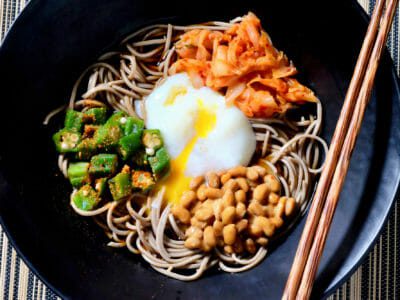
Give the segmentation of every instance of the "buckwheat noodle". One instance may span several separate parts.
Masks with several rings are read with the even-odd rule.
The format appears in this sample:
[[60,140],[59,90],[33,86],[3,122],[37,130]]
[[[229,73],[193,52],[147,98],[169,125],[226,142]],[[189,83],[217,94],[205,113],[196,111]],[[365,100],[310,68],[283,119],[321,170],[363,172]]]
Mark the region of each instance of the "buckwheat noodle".
[[[84,211],[75,206],[72,197],[76,190],[72,192],[70,205],[80,216],[93,217],[96,223],[103,228],[110,241],[108,247],[125,247],[134,254],[139,254],[156,270],[165,275],[179,280],[188,281],[197,279],[208,269],[216,265],[225,272],[242,272],[255,266],[267,255],[267,249],[261,246],[253,256],[245,257],[224,253],[217,249],[209,253],[185,248],[183,239],[184,235],[170,212],[170,205],[163,202],[164,189],[148,196],[138,193],[125,201],[104,203],[104,205],[92,211]],[[62,106],[49,113],[44,122],[46,124],[56,114],[68,107],[83,111],[91,107],[109,106],[116,110],[123,111],[129,115],[145,119],[144,102],[147,95],[164,80],[175,57],[174,43],[183,32],[193,29],[226,30],[242,18],[237,18],[229,22],[210,22],[198,25],[182,26],[167,24],[152,25],[141,29],[126,37],[121,43],[118,51],[109,52],[101,56],[98,61],[86,69],[78,79],[73,87],[68,105]],[[305,209],[315,175],[321,171],[321,161],[327,151],[327,143],[318,136],[321,127],[322,105],[318,102],[314,113],[297,120],[290,120],[285,117],[270,119],[250,119],[264,163],[279,179],[283,188],[283,195],[295,198],[300,208],[300,214]],[[58,160],[58,165],[63,174],[67,177],[68,160],[61,154]],[[83,96],[77,98],[78,93]]]

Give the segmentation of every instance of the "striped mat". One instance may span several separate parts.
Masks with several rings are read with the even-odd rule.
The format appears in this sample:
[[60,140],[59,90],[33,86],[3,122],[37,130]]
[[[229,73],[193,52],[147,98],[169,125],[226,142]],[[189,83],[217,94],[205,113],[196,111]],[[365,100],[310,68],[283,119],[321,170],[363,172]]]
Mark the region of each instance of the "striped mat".
[[[398,202],[394,208],[382,234],[368,257],[362,265],[343,286],[338,289],[329,299],[400,299],[398,250],[399,246],[398,230],[400,229],[398,216],[400,212]],[[55,293],[38,279],[18,256],[0,226],[0,299],[58,299]],[[0,0],[0,42],[13,21],[29,0]],[[399,37],[400,24],[399,17],[397,13],[388,42],[388,46],[398,73],[400,72],[399,66],[400,61],[399,48],[400,44]],[[367,12],[371,13],[374,6],[375,0],[358,0]]]

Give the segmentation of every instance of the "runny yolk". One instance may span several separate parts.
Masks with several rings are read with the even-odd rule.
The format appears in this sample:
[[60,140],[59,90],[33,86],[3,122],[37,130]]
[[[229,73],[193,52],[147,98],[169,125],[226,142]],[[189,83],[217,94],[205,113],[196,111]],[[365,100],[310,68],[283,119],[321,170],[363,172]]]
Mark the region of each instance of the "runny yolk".
[[199,138],[206,138],[211,130],[215,127],[216,121],[216,115],[215,110],[211,107],[206,107],[201,99],[197,100],[198,108],[197,115],[195,121],[195,134],[176,158],[171,161],[170,170],[170,174],[165,179],[160,182],[160,184],[165,186],[166,188],[164,196],[169,203],[178,203],[183,192],[189,189],[191,178],[185,175],[186,166],[191,153],[195,145]]

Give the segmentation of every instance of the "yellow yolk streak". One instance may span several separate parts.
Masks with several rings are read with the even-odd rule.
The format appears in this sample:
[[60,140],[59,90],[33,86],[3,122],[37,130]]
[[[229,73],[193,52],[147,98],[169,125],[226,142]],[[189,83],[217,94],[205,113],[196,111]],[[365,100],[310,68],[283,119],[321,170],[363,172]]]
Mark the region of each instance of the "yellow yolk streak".
[[185,95],[187,92],[187,91],[186,87],[182,86],[173,86],[168,96],[163,105],[165,106],[169,106],[174,104],[175,101],[177,96],[181,95]]
[[171,161],[170,172],[166,178],[159,183],[165,186],[166,190],[164,196],[169,203],[179,203],[181,196],[184,191],[189,190],[189,185],[192,178],[186,176],[185,173],[186,166],[190,156],[199,138],[206,138],[211,130],[215,127],[216,121],[216,115],[215,110],[211,107],[205,107],[205,106],[202,100],[197,100],[198,106],[197,116],[195,120],[195,134],[185,146],[185,147],[177,157]]

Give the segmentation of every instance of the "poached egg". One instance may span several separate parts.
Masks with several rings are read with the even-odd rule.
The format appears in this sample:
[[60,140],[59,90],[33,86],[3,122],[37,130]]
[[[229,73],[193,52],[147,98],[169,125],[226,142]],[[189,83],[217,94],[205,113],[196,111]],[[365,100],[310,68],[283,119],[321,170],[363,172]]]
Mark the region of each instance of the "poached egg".
[[250,162],[256,147],[256,139],[250,123],[244,114],[235,105],[227,105],[224,96],[207,87],[197,89],[193,87],[188,75],[184,72],[169,77],[145,99],[146,121],[146,127],[150,129],[159,129],[163,137],[165,146],[171,157],[170,173],[158,183],[166,187],[165,196],[166,200],[172,203],[177,203],[184,191],[189,189],[189,184],[192,178],[203,175],[211,171],[216,172],[226,170],[238,165],[246,165]]

